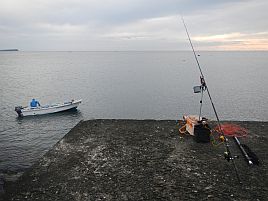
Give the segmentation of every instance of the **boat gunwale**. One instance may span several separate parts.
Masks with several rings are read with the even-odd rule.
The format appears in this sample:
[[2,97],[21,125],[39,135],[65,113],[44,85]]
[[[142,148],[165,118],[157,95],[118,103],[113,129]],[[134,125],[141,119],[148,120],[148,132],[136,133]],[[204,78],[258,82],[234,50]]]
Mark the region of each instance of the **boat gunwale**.
[[40,111],[54,109],[61,108],[73,105],[75,106],[73,107],[78,107],[74,105],[77,105],[79,104],[83,101],[81,100],[76,100],[71,102],[65,103],[58,103],[58,105],[52,105],[51,107],[51,105],[47,107],[41,107],[43,106],[34,108],[30,107],[24,107],[21,111],[23,112],[21,113],[25,113],[32,112],[37,111],[35,112]]

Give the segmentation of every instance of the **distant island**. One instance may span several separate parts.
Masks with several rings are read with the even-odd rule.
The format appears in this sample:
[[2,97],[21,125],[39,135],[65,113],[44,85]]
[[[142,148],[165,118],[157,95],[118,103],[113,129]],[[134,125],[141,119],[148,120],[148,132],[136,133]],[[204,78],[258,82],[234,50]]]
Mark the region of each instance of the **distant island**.
[[1,51],[20,51],[17,49],[2,49],[4,50],[0,50]]

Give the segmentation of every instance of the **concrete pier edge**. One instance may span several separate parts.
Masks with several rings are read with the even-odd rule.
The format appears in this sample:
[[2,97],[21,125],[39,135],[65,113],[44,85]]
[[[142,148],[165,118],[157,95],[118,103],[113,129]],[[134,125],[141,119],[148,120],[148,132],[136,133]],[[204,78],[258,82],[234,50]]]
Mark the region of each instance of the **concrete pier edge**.
[[[73,128],[41,158],[14,183],[5,184],[5,192],[0,199],[5,200],[199,200],[264,200],[268,197],[267,158],[267,141],[268,122],[236,121],[227,121],[248,129],[249,134],[246,138],[242,138],[241,142],[246,144],[257,154],[261,162],[260,166],[249,167],[245,162],[238,147],[230,139],[230,147],[233,153],[239,156],[236,162],[243,184],[238,184],[232,164],[223,159],[224,146],[215,147],[210,144],[196,143],[191,136],[179,134],[177,125],[175,120],[137,120],[115,119],[95,119],[93,120],[81,121]],[[211,122],[212,127],[216,122]]]

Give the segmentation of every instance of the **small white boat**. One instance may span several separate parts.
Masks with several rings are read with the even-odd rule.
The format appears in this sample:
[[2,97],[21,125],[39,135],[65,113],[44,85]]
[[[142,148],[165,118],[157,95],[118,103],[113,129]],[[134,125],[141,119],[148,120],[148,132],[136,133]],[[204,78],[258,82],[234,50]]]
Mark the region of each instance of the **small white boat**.
[[16,111],[19,117],[26,116],[39,115],[55,113],[69,110],[74,109],[76,109],[78,106],[82,101],[83,100],[70,100],[72,101],[62,103],[58,103],[49,105],[35,107],[31,107],[29,106],[25,107],[19,106],[15,107],[15,111]]

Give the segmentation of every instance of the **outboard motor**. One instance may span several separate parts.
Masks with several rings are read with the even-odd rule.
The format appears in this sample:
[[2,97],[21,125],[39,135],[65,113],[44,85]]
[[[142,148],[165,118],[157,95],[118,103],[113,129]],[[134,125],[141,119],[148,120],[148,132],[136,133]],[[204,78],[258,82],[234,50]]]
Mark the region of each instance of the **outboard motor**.
[[21,106],[17,106],[16,105],[15,110],[20,118],[21,117],[23,116],[21,109],[22,111],[23,107]]

